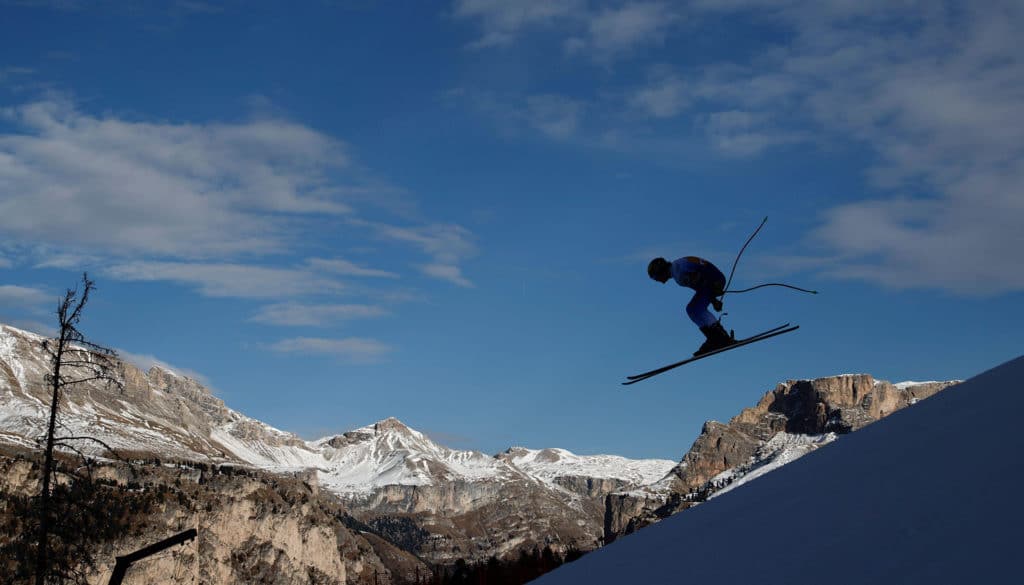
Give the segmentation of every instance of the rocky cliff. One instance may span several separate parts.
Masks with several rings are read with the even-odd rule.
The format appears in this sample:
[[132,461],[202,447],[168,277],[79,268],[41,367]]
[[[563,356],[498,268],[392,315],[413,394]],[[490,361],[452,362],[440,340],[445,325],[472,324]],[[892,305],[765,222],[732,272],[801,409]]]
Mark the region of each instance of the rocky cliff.
[[[587,551],[736,486],[944,388],[949,382],[891,384],[862,374],[785,382],[725,424],[710,420],[681,461],[634,460],[608,455],[581,456],[562,449],[513,448],[495,456],[446,448],[393,418],[339,435],[309,442],[233,411],[196,381],[159,367],[145,372],[124,363],[124,392],[91,383],[67,393],[61,420],[70,433],[99,436],[122,455],[141,460],[175,461],[176,471],[154,471],[154,485],[173,485],[184,500],[163,510],[148,537],[157,541],[181,527],[203,526],[209,549],[200,549],[199,564],[213,578],[298,579],[304,570],[314,582],[357,582],[370,572],[399,581],[431,565],[515,557],[522,551],[547,546],[556,552]],[[48,399],[43,377],[48,366],[37,335],[0,325],[0,443],[32,450],[45,425]],[[315,563],[294,548],[300,544],[327,556]],[[195,496],[206,513],[198,513],[184,501]],[[228,474],[194,470],[239,470]],[[228,480],[214,491],[205,486]]]
[[[213,468],[261,470],[287,477],[301,475],[308,485],[341,501],[350,517],[383,542],[389,542],[429,563],[481,562],[491,557],[516,557],[520,551],[547,546],[560,553],[570,549],[589,550],[599,545],[603,534],[603,497],[614,489],[637,487],[663,477],[675,462],[662,460],[634,461],[614,456],[579,456],[558,448],[535,451],[517,448],[499,456],[447,448],[392,418],[340,435],[309,442],[231,410],[196,381],[159,367],[143,372],[127,363],[121,364],[125,383],[123,391],[89,382],[67,393],[61,407],[61,421],[70,434],[95,436],[114,448],[119,456],[145,461],[164,460],[184,461]],[[48,364],[38,335],[0,325],[0,442],[31,449],[45,428],[49,394],[43,380]],[[212,501],[231,518],[246,511],[223,500]],[[266,533],[296,534],[285,525],[268,525]],[[111,454],[88,442],[80,447],[95,456]],[[248,546],[243,542],[232,542],[225,547]]]
[[[116,558],[190,528],[198,529],[197,539],[132,566],[125,582],[161,582],[171,579],[187,580],[195,577],[199,583],[234,583],[389,584],[412,583],[430,570],[423,562],[377,536],[349,527],[359,525],[336,499],[322,493],[306,479],[222,466],[164,461],[159,464],[102,462],[92,471],[97,481],[94,489],[107,490],[133,502],[124,512],[117,534],[95,540],[96,570],[89,576],[90,583],[105,583]],[[8,448],[0,451],[0,519],[5,525],[0,532],[0,548],[18,533],[18,519],[8,515],[8,509],[38,491],[38,470],[27,452]]]
[[849,433],[936,393],[956,382],[907,382],[896,384],[875,379],[865,374],[826,377],[812,380],[790,380],[767,392],[755,406],[744,410],[726,424],[709,420],[688,452],[663,480],[644,488],[610,494],[606,499],[605,538],[607,542],[703,501],[719,490],[743,481],[794,459],[844,434]]

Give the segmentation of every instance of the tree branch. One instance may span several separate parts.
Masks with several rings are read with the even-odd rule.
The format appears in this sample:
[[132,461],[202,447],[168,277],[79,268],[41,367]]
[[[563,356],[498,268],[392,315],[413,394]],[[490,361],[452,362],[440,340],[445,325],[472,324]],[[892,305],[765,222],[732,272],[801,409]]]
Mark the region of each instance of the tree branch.
[[119,458],[116,451],[106,443],[103,441],[94,437],[88,436],[68,436],[64,437],[55,437],[54,440],[57,441],[81,440],[85,440],[92,441],[98,443]]

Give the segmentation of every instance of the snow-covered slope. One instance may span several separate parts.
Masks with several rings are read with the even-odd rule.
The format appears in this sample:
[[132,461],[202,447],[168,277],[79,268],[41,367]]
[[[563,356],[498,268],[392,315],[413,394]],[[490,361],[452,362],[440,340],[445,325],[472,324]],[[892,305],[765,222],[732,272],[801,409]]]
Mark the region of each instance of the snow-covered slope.
[[495,458],[476,451],[453,450],[435,443],[421,433],[408,427],[394,417],[338,436],[318,440],[312,444],[323,457],[319,466],[321,484],[338,493],[366,493],[388,485],[418,486],[431,485],[437,482],[504,480],[525,479],[524,474]]
[[838,437],[834,432],[818,435],[793,434],[781,431],[762,446],[748,464],[732,468],[712,478],[711,483],[725,486],[715,492],[709,497],[717,497],[746,483],[788,464],[822,446],[829,444]]
[[[123,391],[98,383],[87,383],[66,388],[58,416],[62,436],[92,436],[121,451],[214,462],[244,463],[269,469],[311,466],[313,452],[301,438],[245,416],[228,408],[196,381],[159,367],[143,372],[128,364],[121,364],[125,387]],[[0,440],[30,446],[45,433],[49,409],[50,391],[43,379],[49,368],[48,357],[41,346],[44,337],[0,324]],[[85,442],[77,446],[86,451],[102,450],[97,444]],[[63,372],[74,377],[75,372]]]
[[[569,500],[563,489],[552,484],[553,477],[585,474],[597,478],[614,478],[637,483],[665,475],[676,462],[661,460],[633,460],[611,456],[580,457],[562,449],[530,451],[520,467],[513,458],[490,456],[480,452],[448,449],[393,418],[339,435],[310,442],[232,410],[194,380],[156,366],[146,373],[124,363],[125,391],[90,383],[70,389],[62,403],[60,420],[66,435],[91,435],[117,449],[163,457],[176,457],[219,463],[245,464],[273,471],[315,469],[322,485],[339,494],[366,494],[387,486],[422,486],[454,481],[477,482],[527,481],[543,484]],[[48,390],[43,381],[49,359],[41,347],[44,337],[0,324],[0,441],[31,447],[44,432],[49,405]],[[99,450],[97,445],[84,443],[81,448]]]
[[618,456],[606,455],[580,456],[564,449],[552,448],[534,450],[515,446],[499,456],[516,467],[546,481],[553,482],[558,478],[571,476],[621,480],[638,485],[650,484],[661,479],[676,465],[675,461],[656,459],[633,460]]
[[629,583],[662,584],[683,583],[819,585],[823,581],[834,584],[897,583],[906,585],[978,583],[995,584],[1022,583],[1022,572],[1017,561],[1020,527],[1024,525],[1024,507],[1017,492],[1024,481],[1024,438],[1019,429],[1020,412],[1024,411],[1024,360],[1023,356],[923,400],[728,493],[619,540],[537,580],[542,585],[586,583],[590,585]]

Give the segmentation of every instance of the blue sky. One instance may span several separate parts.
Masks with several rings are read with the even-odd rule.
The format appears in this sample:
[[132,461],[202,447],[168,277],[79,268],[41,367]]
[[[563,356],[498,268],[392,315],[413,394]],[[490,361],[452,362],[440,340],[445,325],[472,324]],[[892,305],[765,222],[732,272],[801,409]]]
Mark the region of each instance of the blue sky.
[[[1024,279],[1024,124],[1024,69],[1016,41],[1024,16],[1020,3],[808,2],[789,0],[562,2],[524,1],[239,3],[53,1],[0,3],[0,321],[46,332],[57,296],[87,269],[99,286],[82,325],[88,334],[142,365],[160,362],[203,379],[231,408],[311,439],[394,416],[452,446],[494,453],[512,445],[678,459],[708,419],[727,420],[782,380],[863,371],[888,380],[965,378],[1021,353]],[[649,281],[644,270],[651,256],[701,255],[727,271],[742,243],[765,215],[770,220],[743,257],[733,282],[738,288],[778,280],[822,291],[817,297],[773,288],[727,297],[726,325],[743,336],[790,320],[800,331],[623,389],[624,376],[683,358],[703,341],[684,313],[688,290]]]

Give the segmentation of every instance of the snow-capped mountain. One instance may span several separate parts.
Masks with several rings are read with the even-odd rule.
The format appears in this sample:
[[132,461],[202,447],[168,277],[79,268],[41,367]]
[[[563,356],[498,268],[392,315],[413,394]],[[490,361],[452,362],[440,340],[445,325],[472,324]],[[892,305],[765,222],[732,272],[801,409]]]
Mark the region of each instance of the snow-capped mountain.
[[[617,489],[632,488],[667,473],[677,462],[666,460],[633,461],[613,456],[579,456],[560,449],[544,450],[520,459],[508,453],[493,457],[477,451],[448,449],[392,418],[336,436],[309,442],[229,409],[198,382],[157,366],[145,373],[124,362],[124,391],[90,382],[76,387],[65,394],[60,412],[62,436],[89,435],[105,442],[124,456],[135,458],[175,458],[209,463],[252,466],[274,472],[300,472],[339,497],[366,523],[385,522],[396,515],[415,519],[404,529],[422,540],[423,556],[435,562],[481,559],[538,543],[589,550],[599,545],[603,536],[603,495]],[[49,365],[42,347],[43,337],[11,327],[0,325],[0,441],[31,447],[44,434],[50,394],[43,380]],[[80,447],[101,455],[102,448],[87,442]],[[429,526],[429,541],[423,534],[423,526]]]
[[[194,380],[157,366],[144,373],[128,363],[121,364],[126,384],[123,392],[97,384],[84,384],[65,394],[60,420],[68,435],[92,434],[118,450],[162,456],[245,464],[273,471],[317,470],[323,486],[342,494],[364,494],[387,485],[422,486],[444,481],[493,481],[529,479],[552,485],[556,477],[585,475],[589,477],[617,479],[637,484],[647,483],[653,476],[663,476],[676,462],[665,460],[633,460],[612,456],[579,456],[562,449],[523,452],[533,456],[509,457],[508,452],[496,458],[480,452],[448,449],[393,418],[335,436],[309,441],[236,412]],[[49,405],[49,391],[44,382],[49,360],[41,346],[45,337],[0,324],[0,439],[28,446],[44,433]]]
[[[308,466],[316,454],[302,439],[231,410],[196,381],[156,366],[144,373],[128,363],[121,363],[125,386],[123,392],[100,383],[87,383],[74,386],[64,393],[59,420],[63,436],[89,435],[101,440],[119,451],[206,461],[244,463],[266,468],[290,468]],[[49,368],[48,356],[41,347],[45,337],[0,324],[0,439],[28,446],[44,435],[49,411],[50,391],[43,379]],[[81,448],[95,452],[97,445],[83,442]]]
[[664,477],[667,460],[654,459],[636,460],[610,455],[580,456],[564,449],[553,448],[534,450],[521,447],[513,447],[498,456],[500,458],[536,477],[554,482],[561,477],[595,477],[620,480],[624,482],[641,485],[646,485]]
[[500,480],[507,481],[526,479],[526,474],[502,461],[479,452],[453,450],[439,445],[395,418],[389,419],[333,437],[324,438],[311,443],[323,457],[318,466],[322,485],[332,491],[348,494],[367,494],[389,485],[428,486],[439,482]]
[[[447,448],[393,418],[338,435],[309,442],[233,411],[195,380],[156,366],[145,373],[125,362],[123,392],[90,382],[67,392],[61,410],[62,435],[92,435],[125,455],[256,467],[273,472],[296,472],[342,499],[356,517],[405,543],[406,549],[431,562],[478,561],[537,544],[590,550],[768,472],[817,448],[949,386],[954,382],[890,383],[861,374],[785,382],[726,424],[710,421],[682,460],[633,460],[612,455],[581,456],[562,449],[512,448],[497,455]],[[31,447],[44,432],[50,398],[43,378],[49,365],[41,345],[43,337],[0,324],[0,441]]]

